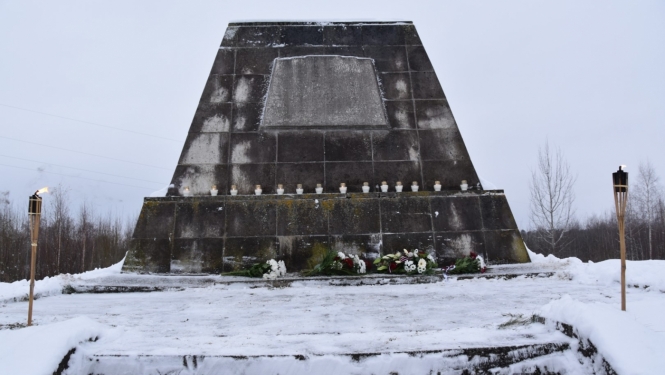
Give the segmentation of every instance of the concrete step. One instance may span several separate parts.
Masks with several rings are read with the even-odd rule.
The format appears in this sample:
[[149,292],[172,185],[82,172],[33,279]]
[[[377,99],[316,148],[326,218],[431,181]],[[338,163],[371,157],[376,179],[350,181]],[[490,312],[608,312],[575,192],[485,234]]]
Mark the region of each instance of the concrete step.
[[312,354],[256,355],[252,356],[178,355],[130,355],[107,353],[88,354],[84,352],[72,355],[67,369],[62,374],[128,375],[143,374],[167,374],[190,375],[225,374],[337,374],[362,373],[389,374],[487,374],[498,369],[506,369],[510,366],[541,357],[563,352],[571,349],[568,341],[516,346],[465,348],[419,351],[331,354],[322,355]]
[[[367,274],[360,276],[334,276],[306,277],[296,273],[274,280],[266,280],[259,278],[211,275],[178,275],[126,273],[98,278],[75,281],[64,288],[63,292],[67,294],[80,293],[120,293],[151,292],[181,290],[185,288],[196,288],[218,286],[240,286],[245,285],[250,288],[280,288],[298,285],[317,286],[351,286],[376,285],[421,284],[441,282],[447,278],[440,272],[430,275]],[[523,265],[505,265],[492,267],[486,273],[453,275],[446,276],[451,280],[488,279],[509,279],[517,277],[533,278],[538,277],[550,277],[555,274],[555,270],[525,264]]]

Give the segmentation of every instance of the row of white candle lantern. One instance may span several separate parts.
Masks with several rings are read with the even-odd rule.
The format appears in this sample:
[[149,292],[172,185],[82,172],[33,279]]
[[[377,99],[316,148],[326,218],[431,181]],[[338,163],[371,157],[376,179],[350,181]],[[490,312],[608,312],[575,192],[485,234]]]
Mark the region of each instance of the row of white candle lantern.
[[[396,192],[403,192],[403,187],[401,181],[397,181],[394,187]],[[382,181],[380,188],[384,193],[389,191],[389,186],[386,181]],[[363,193],[370,193],[370,187],[368,182],[364,182],[362,188]],[[341,183],[339,188],[340,194],[345,194],[347,191],[347,187],[345,183]],[[284,189],[283,184],[278,184],[277,190],[276,191],[278,196],[284,194]],[[420,189],[417,181],[413,181],[411,187],[411,191],[416,192]],[[469,188],[466,180],[462,180],[460,187],[463,192]],[[218,196],[218,191],[216,185],[213,185],[210,191],[212,196]],[[234,196],[238,194],[238,191],[236,185],[231,186],[230,194]],[[304,190],[301,184],[297,184],[296,190],[296,194],[303,194]],[[323,188],[321,184],[317,184],[315,191],[318,195],[323,193]],[[441,191],[442,186],[439,181],[435,181],[434,188],[435,191]],[[261,185],[255,185],[255,195],[261,195],[262,193]],[[188,187],[184,187],[184,196],[191,196],[191,193]]]

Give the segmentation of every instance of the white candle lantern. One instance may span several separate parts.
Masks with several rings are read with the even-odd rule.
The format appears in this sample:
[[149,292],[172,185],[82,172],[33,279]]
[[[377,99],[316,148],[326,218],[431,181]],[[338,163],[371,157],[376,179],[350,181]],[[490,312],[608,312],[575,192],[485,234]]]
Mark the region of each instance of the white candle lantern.
[[218,194],[218,190],[216,186],[217,185],[213,185],[210,191],[211,196],[217,196]]
[[236,196],[238,193],[238,191],[236,185],[231,185],[230,193],[232,196]]
[[321,194],[323,192],[323,188],[321,184],[317,184],[316,188],[315,189],[315,190],[317,194]]
[[302,184],[297,184],[296,193],[299,194],[303,194],[304,190],[302,186]]
[[362,188],[363,193],[369,193],[370,189],[369,183],[368,182],[364,182]]
[[435,181],[434,188],[435,191],[441,191],[442,185],[441,187],[440,181]]
[[417,181],[413,181],[411,187],[412,192],[418,192],[419,188],[418,183]]
[[184,187],[183,194],[183,196],[188,197],[192,196],[192,194],[189,188],[190,187]]
[[460,187],[462,191],[466,191],[468,189],[468,185],[466,180],[462,180],[461,183]]
[[381,185],[380,187],[382,192],[384,193],[388,192],[389,187],[386,181],[382,181]]
[[339,189],[340,193],[342,194],[346,194],[347,190],[346,184],[345,183],[341,183]]
[[255,195],[261,195],[262,192],[261,185],[256,185],[255,190]]
[[402,181],[397,181],[395,185],[395,188],[396,192],[402,192],[403,190],[403,186],[401,182]]
[[283,195],[284,193],[284,191],[283,184],[278,184],[277,189],[276,188],[277,195]]

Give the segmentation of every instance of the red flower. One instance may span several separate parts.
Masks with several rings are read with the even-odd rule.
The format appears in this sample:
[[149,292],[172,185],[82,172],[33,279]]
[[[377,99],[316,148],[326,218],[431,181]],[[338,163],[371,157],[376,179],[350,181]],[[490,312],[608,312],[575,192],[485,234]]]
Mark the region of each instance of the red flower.
[[391,262],[389,266],[390,271],[392,271],[396,269],[398,265],[396,264],[398,263],[392,262]]
[[332,259],[335,261],[339,261],[340,259],[340,257],[338,256],[336,256]]
[[486,269],[486,267],[484,267],[481,269],[481,273],[485,273]]
[[472,259],[476,259],[477,255],[476,253],[472,251],[470,254],[470,256]]
[[365,263],[366,267],[366,271],[372,270],[370,269],[373,267],[373,263],[368,260],[363,260]]
[[347,258],[342,261],[350,268],[353,269],[354,266],[353,261],[351,258]]

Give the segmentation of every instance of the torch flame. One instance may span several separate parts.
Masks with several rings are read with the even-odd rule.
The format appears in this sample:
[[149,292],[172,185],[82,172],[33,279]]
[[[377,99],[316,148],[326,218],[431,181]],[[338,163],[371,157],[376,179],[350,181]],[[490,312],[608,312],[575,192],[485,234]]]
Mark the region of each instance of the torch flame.
[[36,193],[36,194],[40,195],[38,194],[48,193],[48,187],[46,187],[39,189]]

